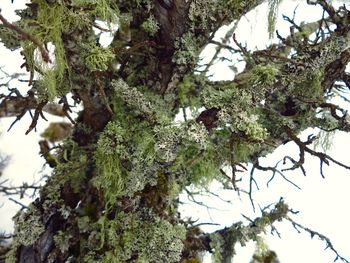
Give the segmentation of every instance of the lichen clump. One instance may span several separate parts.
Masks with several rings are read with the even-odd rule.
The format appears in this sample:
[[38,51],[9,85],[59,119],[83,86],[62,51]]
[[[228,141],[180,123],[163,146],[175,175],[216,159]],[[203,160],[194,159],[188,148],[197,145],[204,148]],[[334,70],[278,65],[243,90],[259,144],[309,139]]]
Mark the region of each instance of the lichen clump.
[[109,64],[114,57],[113,53],[110,49],[97,46],[93,46],[93,47],[89,49],[89,53],[86,57],[85,59],[86,65],[91,71],[105,71],[109,68]]

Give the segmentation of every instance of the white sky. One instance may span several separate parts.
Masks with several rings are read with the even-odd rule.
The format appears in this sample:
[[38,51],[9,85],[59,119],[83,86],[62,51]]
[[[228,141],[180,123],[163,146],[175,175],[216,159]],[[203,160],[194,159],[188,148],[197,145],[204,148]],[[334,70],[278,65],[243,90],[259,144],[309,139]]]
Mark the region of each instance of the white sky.
[[[270,173],[257,173],[255,178],[260,184],[260,191],[254,191],[254,199],[263,206],[278,201],[280,197],[284,197],[287,203],[295,210],[300,211],[299,215],[292,217],[298,222],[329,237],[340,254],[350,260],[350,223],[349,203],[350,197],[350,172],[336,166],[325,167],[326,179],[322,179],[319,173],[319,161],[314,158],[307,158],[307,177],[302,176],[301,172],[288,173],[289,178],[303,189],[301,191],[295,188],[282,179],[276,177],[269,187],[264,186],[270,177]],[[15,185],[24,181],[31,182],[33,177],[38,178],[38,173],[41,169],[43,161],[38,155],[39,149],[38,143],[39,135],[47,125],[43,120],[39,121],[37,134],[33,131],[27,136],[23,135],[30,124],[31,119],[26,115],[8,134],[6,131],[13,119],[0,119],[0,129],[3,133],[0,139],[0,151],[11,156],[11,161],[1,179],[9,178]],[[310,262],[326,263],[333,262],[335,255],[329,250],[324,250],[325,243],[310,239],[309,235],[297,233],[288,222],[276,224],[283,238],[281,239],[267,235],[266,239],[270,247],[278,253],[281,263]],[[259,212],[254,215],[249,201],[243,193],[240,200],[234,191],[222,191],[223,199],[232,200],[232,205],[228,205],[214,197],[201,199],[210,206],[219,207],[219,210],[208,210],[202,207],[192,205],[184,205],[181,214],[191,216],[193,220],[200,217],[200,222],[213,222],[228,226],[234,222],[242,219],[241,213],[252,217],[259,216]],[[256,47],[263,48],[269,42],[266,32],[267,9],[265,5],[257,11],[253,11],[242,20],[236,34],[238,41],[242,42],[247,41],[249,49]],[[328,153],[336,159],[350,165],[350,157],[347,150],[350,145],[350,135],[338,133],[334,136],[333,147]],[[8,230],[12,228],[11,217],[19,207],[12,202],[8,202],[0,196],[0,204],[5,204],[0,208],[1,220],[0,230]],[[0,48],[0,66],[5,65],[12,70],[17,70],[22,61],[19,56]],[[297,21],[312,21],[320,17],[320,13],[316,9],[301,3],[297,11]],[[285,146],[279,148],[265,159],[271,164],[280,159],[287,152],[297,157],[298,153],[296,146],[290,143]],[[253,243],[244,248],[237,248],[238,254],[234,260],[235,263],[249,262],[254,249]],[[280,14],[291,15],[298,1],[285,0],[280,9]],[[14,8],[9,1],[1,0],[0,6],[5,17],[9,17]],[[216,69],[216,77],[224,79],[232,79],[232,72],[221,67]],[[289,25],[285,22],[279,22],[277,28],[282,35],[287,35]],[[247,185],[249,174],[243,174],[243,181],[240,186]],[[15,1],[17,6],[24,1]],[[213,230],[213,227],[206,227],[205,230]],[[217,185],[213,185],[212,189],[217,189]],[[307,132],[302,135],[307,137]],[[206,262],[211,262],[207,257]],[[216,194],[220,190],[215,190]]]

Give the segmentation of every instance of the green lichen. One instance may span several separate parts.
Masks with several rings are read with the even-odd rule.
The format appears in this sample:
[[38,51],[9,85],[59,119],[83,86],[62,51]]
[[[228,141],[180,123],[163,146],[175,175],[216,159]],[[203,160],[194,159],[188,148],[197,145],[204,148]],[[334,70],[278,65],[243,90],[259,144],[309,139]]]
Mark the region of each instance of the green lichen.
[[109,0],[72,0],[72,5],[78,7],[82,8],[86,8],[87,10],[91,10],[90,12],[98,19],[106,22],[110,24],[115,24],[116,22],[117,24],[119,11],[117,6],[113,1]]
[[275,32],[275,28],[277,19],[278,12],[278,8],[282,0],[269,0],[268,3],[268,28],[269,38],[272,39]]
[[189,122],[188,126],[187,126],[185,134],[184,133],[183,138],[191,142],[192,143],[196,143],[199,149],[204,150],[206,149],[209,143],[209,137],[208,132],[203,125],[200,124],[196,122]]
[[279,71],[274,65],[269,64],[267,65],[258,65],[253,68],[250,75],[249,82],[249,83],[253,89],[264,88],[272,86],[276,81],[276,76],[278,75]]
[[67,233],[62,231],[58,231],[54,237],[54,239],[56,247],[58,247],[61,252],[64,253],[68,252],[70,243],[70,241],[73,237],[73,236]]
[[200,51],[195,37],[193,33],[187,32],[182,36],[175,42],[175,46],[176,50],[174,55],[173,56],[173,62],[174,62],[179,65],[185,65],[189,64],[196,65],[198,60],[198,55]]
[[146,117],[152,124],[156,121],[158,117],[156,113],[157,112],[154,106],[150,102],[144,95],[144,94],[134,87],[130,87],[127,83],[120,79],[114,81],[113,80],[111,84],[114,89],[116,93],[117,98],[121,98],[127,105],[129,107],[136,113],[134,114],[140,115]]
[[140,244],[141,246],[141,258],[143,258],[148,262],[179,262],[183,246],[182,240],[184,240],[186,231],[184,227],[180,225],[175,225],[175,226],[164,220],[157,218],[154,222],[142,230],[140,234],[143,234]]
[[42,73],[41,79],[42,79],[44,83],[43,88],[47,83],[47,88],[43,90],[41,95],[47,97],[50,101],[57,95],[58,89],[58,83],[62,82],[65,77],[66,70],[68,69],[68,64],[64,48],[62,37],[62,33],[68,30],[74,25],[74,21],[67,7],[62,4],[49,5],[46,1],[36,0],[38,1],[32,1],[38,4],[38,12],[35,20],[28,20],[27,30],[38,39],[42,43],[52,43],[54,47],[54,58],[51,58],[53,65],[48,66],[42,59],[41,57],[37,58],[33,55],[37,47],[32,42],[28,41],[23,42],[23,51],[29,68],[33,71],[37,69]]
[[115,57],[113,53],[110,49],[97,46],[92,46],[94,47],[89,48],[89,52],[87,56],[85,58],[86,66],[92,71],[106,71],[108,68],[110,63],[114,57]]
[[256,0],[250,0],[246,1],[240,0],[223,0],[224,4],[231,10],[235,12],[237,14],[243,13],[245,11],[249,8],[256,3]]
[[185,230],[183,226],[179,225],[174,225],[153,215],[149,210],[148,214],[149,220],[141,219],[142,212],[130,213],[119,212],[115,219],[108,219],[102,216],[95,225],[96,231],[91,234],[89,239],[93,249],[99,250],[109,248],[100,262],[128,262],[133,256],[137,255],[136,262],[179,262],[183,246],[182,240],[185,240]]
[[[47,64],[41,57],[36,45],[32,42],[28,40],[22,42],[23,52],[26,58],[26,65],[31,72],[39,72],[39,81],[43,83],[39,87],[38,91],[41,98],[52,100],[58,95],[65,95],[70,89],[69,77],[71,73],[68,66],[68,60],[65,53],[65,44],[62,37],[65,33],[78,29],[90,29],[94,18],[97,18],[110,23],[117,21],[118,8],[109,0],[97,1],[74,0],[69,6],[59,1],[55,3],[51,3],[41,0],[34,0],[32,4],[37,4],[36,11],[36,16],[32,16],[22,21],[23,29],[30,34],[35,36],[42,45],[52,44],[54,50],[51,59],[52,63]],[[94,70],[105,70],[111,55],[109,51],[92,49],[90,56],[87,60],[88,65]],[[80,12],[78,8],[87,8],[88,12]],[[77,8],[71,8],[72,5]]]
[[211,239],[210,246],[213,251],[211,258],[212,258],[213,263],[221,263],[222,261],[222,247],[224,243],[222,236],[216,233],[212,233],[211,235],[210,233],[210,241]]
[[259,141],[263,141],[267,138],[268,134],[267,129],[260,124],[258,120],[259,120],[259,116],[254,114],[252,114],[248,115],[248,114],[244,112],[240,112],[232,118],[232,130],[235,131],[239,131],[243,132],[248,136],[253,139]]
[[31,203],[28,210],[24,212],[24,211],[20,212],[14,217],[15,227],[14,234],[16,237],[16,241],[20,244],[25,246],[30,245],[36,242],[45,229],[44,223],[42,221],[41,216],[41,212],[37,210],[37,208]]
[[20,37],[18,34],[1,24],[0,27],[0,35],[1,43],[8,49],[12,51],[18,49],[20,46]]
[[105,200],[107,208],[114,205],[117,199],[121,194],[124,188],[124,179],[123,170],[121,164],[121,160],[128,158],[128,154],[124,144],[126,135],[126,131],[116,122],[110,122],[106,127],[104,131],[101,135],[97,143],[97,147],[95,155],[96,164],[100,172],[100,176],[93,179],[94,185],[104,191]]
[[158,31],[160,27],[157,21],[153,15],[150,15],[146,20],[146,21],[142,23],[141,27],[152,36],[154,36]]

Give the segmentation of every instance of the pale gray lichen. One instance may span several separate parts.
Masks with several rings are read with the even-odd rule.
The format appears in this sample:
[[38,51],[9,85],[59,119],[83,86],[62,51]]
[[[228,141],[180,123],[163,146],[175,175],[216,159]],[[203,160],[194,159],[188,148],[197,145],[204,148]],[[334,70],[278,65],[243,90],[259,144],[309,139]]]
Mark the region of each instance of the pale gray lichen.
[[182,242],[185,238],[186,232],[185,228],[181,225],[173,225],[166,221],[156,217],[156,221],[151,224],[143,229],[140,234],[141,256],[147,262],[178,262],[181,258],[181,253],[184,246]]
[[155,127],[154,131],[156,135],[156,138],[155,151],[159,159],[160,159],[166,162],[171,162],[175,160],[179,148],[180,142],[180,136],[181,130],[177,127],[173,125],[169,125],[165,126],[159,126]]
[[181,65],[193,64],[194,66],[197,62],[198,60],[198,55],[200,51],[197,43],[196,38],[193,33],[189,32],[187,32],[175,41],[175,46],[176,50],[174,54],[172,59],[176,64]]
[[222,263],[222,247],[224,243],[224,241],[221,235],[217,233],[214,233],[210,234],[210,247],[211,247],[213,251],[212,255],[212,259],[213,263]]
[[258,121],[259,118],[258,115],[252,114],[249,115],[245,112],[237,112],[232,118],[232,127],[233,131],[241,131],[253,139],[257,140],[258,141],[263,141],[268,135],[267,129],[262,126]]
[[41,212],[31,203],[28,210],[24,212],[25,211],[20,211],[14,218],[15,227],[14,234],[16,237],[16,242],[22,245],[31,245],[36,242],[44,231],[45,227],[42,221],[41,216]]
[[191,123],[187,126],[186,131],[183,137],[188,140],[192,142],[195,142],[199,147],[199,148],[204,150],[207,148],[209,140],[208,132],[205,128],[204,125],[202,125],[196,122],[189,122]]
[[117,96],[121,97],[130,108],[136,112],[134,113],[141,115],[145,117],[150,121],[152,122],[156,121],[156,111],[154,107],[145,97],[142,92],[138,91],[136,87],[131,87],[125,82],[121,79],[119,79],[111,82],[111,84],[114,89],[117,95]]
[[62,253],[64,253],[68,252],[70,244],[70,240],[74,237],[72,235],[66,232],[60,231],[59,231],[55,234],[54,238],[55,244],[57,248],[59,248]]
[[128,154],[125,145],[124,146],[125,139],[127,132],[117,121],[113,121],[113,122],[108,123],[102,134],[100,136],[97,143],[97,148],[99,152],[104,155],[108,155],[117,156],[120,158],[126,158]]

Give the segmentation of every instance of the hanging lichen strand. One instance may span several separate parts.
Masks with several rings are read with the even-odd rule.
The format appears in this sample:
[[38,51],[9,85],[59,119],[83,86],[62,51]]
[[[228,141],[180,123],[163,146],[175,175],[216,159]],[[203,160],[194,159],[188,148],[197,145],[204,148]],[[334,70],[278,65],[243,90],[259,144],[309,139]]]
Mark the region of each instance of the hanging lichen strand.
[[[42,103],[59,98],[63,103],[70,92],[76,104],[81,102],[83,109],[75,121],[73,135],[61,144],[55,156],[55,169],[40,193],[40,197],[25,211],[16,216],[16,229],[11,251],[7,254],[7,262],[72,262],[200,262],[200,254],[204,251],[213,252],[216,262],[229,262],[234,254],[234,244],[259,239],[259,234],[275,221],[286,218],[289,208],[282,200],[247,226],[240,222],[211,234],[202,232],[193,222],[182,219],[178,213],[179,195],[187,186],[207,187],[214,179],[236,190],[242,187],[235,176],[238,167],[245,169],[245,163],[252,162],[255,168],[267,169],[259,165],[258,158],[271,152],[281,144],[291,140],[295,141],[302,152],[314,153],[323,163],[332,159],[314,152],[295,135],[309,127],[350,131],[346,116],[338,116],[336,106],[327,102],[329,90],[349,60],[349,28],[338,20],[348,21],[345,14],[337,15],[338,31],[312,42],[308,37],[320,28],[299,27],[301,31],[262,51],[250,52],[233,38],[238,50],[227,45],[218,45],[218,50],[225,48],[242,54],[246,62],[246,68],[231,81],[211,81],[198,67],[200,51],[213,40],[213,34],[222,26],[237,20],[263,1],[169,0],[92,1],[82,0],[32,0],[26,9],[19,12],[21,19],[16,25],[36,38],[22,39],[8,28],[0,27],[0,38],[11,49],[21,46],[26,68],[30,73],[31,94]],[[93,28],[113,34],[113,40],[109,46],[103,48]],[[38,49],[40,42],[46,49],[50,44],[55,48],[50,63],[43,60]],[[274,0],[271,4],[270,23],[274,23],[278,1]],[[291,160],[296,168],[303,165],[302,153],[300,161]],[[174,116],[183,111],[183,120],[177,121]],[[38,104],[36,115],[40,114],[44,104]],[[64,103],[65,112],[69,112],[69,104]]]

